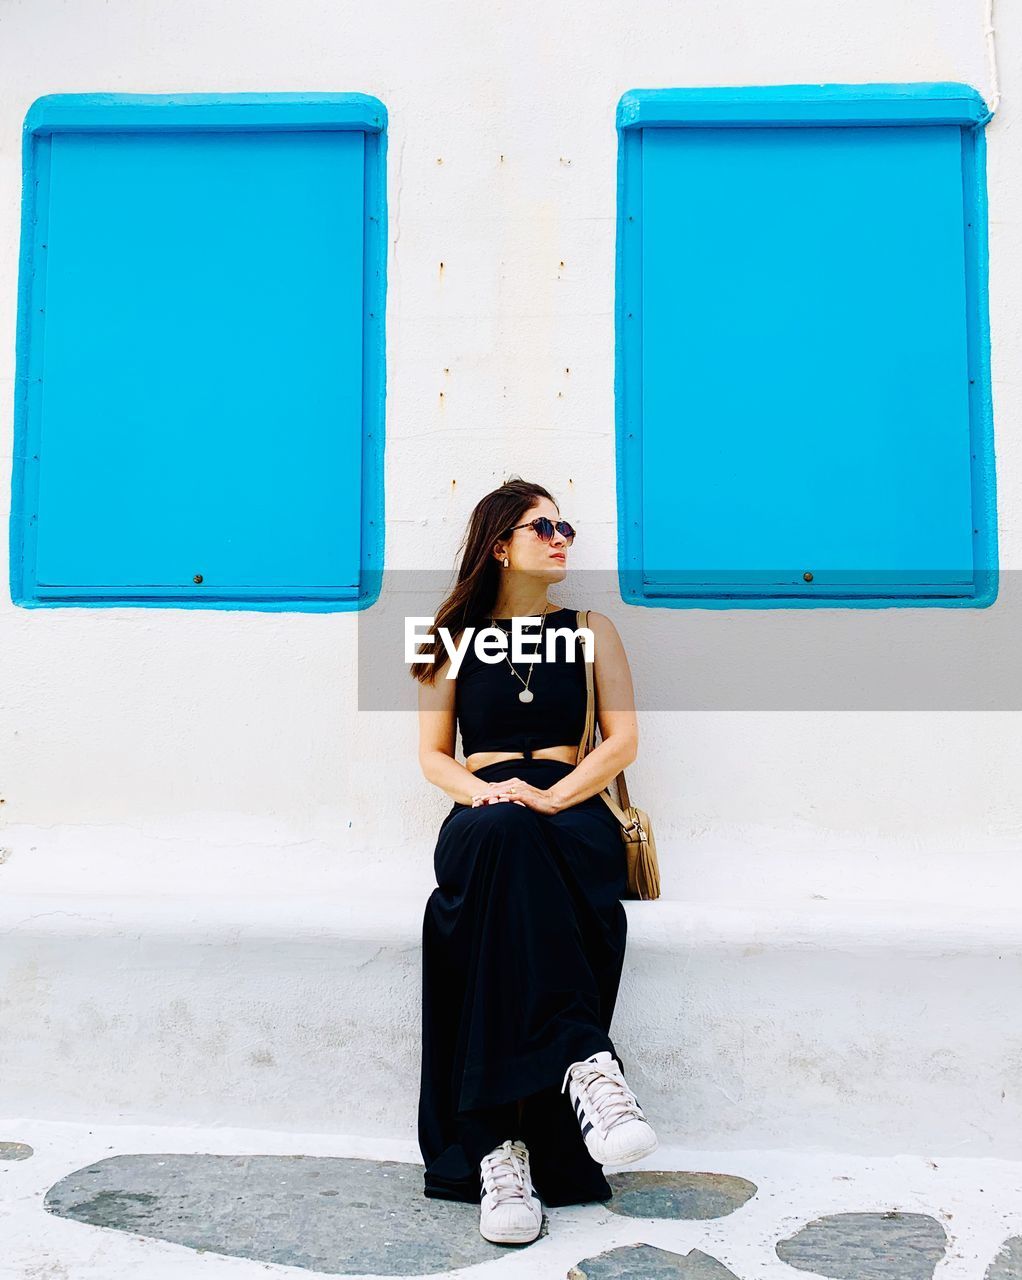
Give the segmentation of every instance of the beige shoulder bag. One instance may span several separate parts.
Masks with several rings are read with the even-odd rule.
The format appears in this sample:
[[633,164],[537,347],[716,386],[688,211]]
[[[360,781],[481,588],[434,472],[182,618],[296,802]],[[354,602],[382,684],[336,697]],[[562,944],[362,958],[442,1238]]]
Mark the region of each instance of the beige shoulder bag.
[[[655,842],[648,813],[630,804],[623,769],[615,778],[621,803],[616,802],[606,788],[598,793],[619,821],[627,858],[628,897],[647,900],[659,898],[661,894],[660,877]],[[595,746],[596,721],[593,664],[586,662],[587,698],[586,723],[578,750],[576,764]],[[588,610],[579,610],[577,614],[577,627],[588,626]]]

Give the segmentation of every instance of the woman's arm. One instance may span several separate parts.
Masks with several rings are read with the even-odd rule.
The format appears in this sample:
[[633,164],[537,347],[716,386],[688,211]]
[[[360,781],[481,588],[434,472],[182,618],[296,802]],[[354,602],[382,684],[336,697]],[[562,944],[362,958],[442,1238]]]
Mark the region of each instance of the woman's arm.
[[602,739],[571,772],[546,789],[535,788],[522,778],[509,778],[493,786],[498,795],[504,795],[511,782],[516,783],[515,798],[521,797],[527,805],[548,813],[571,807],[604,789],[620,772],[636,759],[638,746],[638,730],[632,679],[625,649],[614,624],[606,615],[590,610],[589,625],[594,635],[594,679],[599,727]]
[[594,634],[594,683],[601,740],[572,771],[548,788],[560,808],[569,807],[603,790],[619,773],[636,759],[638,747],[638,727],[634,704],[634,689],[624,645],[612,620],[598,611],[588,611],[589,625]]
[[[419,715],[419,761],[424,776],[444,791],[454,800],[463,804],[471,804],[475,796],[490,794],[495,784],[487,784],[455,759],[456,729],[455,695],[456,679],[446,679],[446,673],[451,659],[446,658],[438,670],[433,684],[420,682],[418,695]],[[456,647],[461,637],[454,637]]]

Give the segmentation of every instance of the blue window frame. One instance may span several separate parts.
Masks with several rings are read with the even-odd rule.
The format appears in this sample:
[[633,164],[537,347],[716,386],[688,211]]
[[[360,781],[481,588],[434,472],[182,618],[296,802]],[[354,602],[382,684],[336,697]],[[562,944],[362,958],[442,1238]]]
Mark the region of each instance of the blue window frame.
[[944,83],[634,90],[618,103],[617,348],[616,376],[620,587],[627,602],[656,606],[990,605],[997,592],[996,514],[989,358],[984,124],[991,117],[981,97],[966,84]]
[[11,521],[11,593],[20,605],[123,605],[310,610],[358,609],[378,598],[383,555],[384,310],[386,254],[386,109],[377,99],[357,93],[205,95],[47,95],[33,103],[25,119],[23,210],[17,345],[16,442]]

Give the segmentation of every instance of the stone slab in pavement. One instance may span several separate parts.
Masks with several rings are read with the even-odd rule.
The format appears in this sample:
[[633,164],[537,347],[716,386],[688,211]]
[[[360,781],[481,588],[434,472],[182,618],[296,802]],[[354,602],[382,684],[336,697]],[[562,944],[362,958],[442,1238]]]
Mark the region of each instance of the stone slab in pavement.
[[148,1280],[201,1280],[202,1270],[231,1258],[232,1280],[266,1275],[266,1266],[280,1264],[322,1275],[478,1277],[582,1280],[792,1280],[798,1274],[861,1280],[932,1280],[981,1280],[1022,1280],[1022,1161],[869,1157],[781,1152],[694,1152],[662,1146],[638,1168],[606,1170],[615,1195],[609,1202],[547,1210],[538,1240],[524,1246],[496,1246],[479,1236],[477,1207],[422,1196],[422,1168],[414,1142],[244,1131],[84,1125],[0,1120],[0,1276],[18,1280],[57,1276],[64,1280],[118,1280],[144,1272]]

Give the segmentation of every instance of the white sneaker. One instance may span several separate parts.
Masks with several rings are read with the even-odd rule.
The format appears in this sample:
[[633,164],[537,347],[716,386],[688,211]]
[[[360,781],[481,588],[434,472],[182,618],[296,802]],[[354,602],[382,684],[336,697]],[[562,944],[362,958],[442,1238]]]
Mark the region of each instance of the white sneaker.
[[615,1165],[635,1161],[653,1152],[658,1147],[658,1141],[631,1089],[626,1084],[619,1064],[610,1051],[603,1050],[568,1066],[560,1092],[567,1088],[588,1152],[597,1163]]
[[538,1237],[542,1223],[542,1204],[534,1192],[530,1174],[528,1149],[523,1141],[507,1139],[485,1156],[479,1164],[482,1185],[479,1229],[484,1238],[495,1243],[527,1243]]

